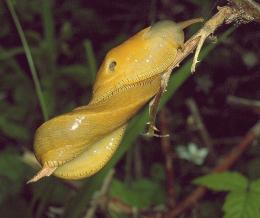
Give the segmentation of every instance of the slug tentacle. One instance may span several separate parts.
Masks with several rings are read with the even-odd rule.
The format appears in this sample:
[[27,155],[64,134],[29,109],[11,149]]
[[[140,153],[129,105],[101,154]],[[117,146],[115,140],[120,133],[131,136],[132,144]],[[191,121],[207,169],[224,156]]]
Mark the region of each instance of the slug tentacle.
[[180,29],[185,29],[187,27],[191,25],[199,22],[203,22],[205,20],[202,18],[196,18],[188,20],[181,22],[178,23],[178,25],[182,28]]

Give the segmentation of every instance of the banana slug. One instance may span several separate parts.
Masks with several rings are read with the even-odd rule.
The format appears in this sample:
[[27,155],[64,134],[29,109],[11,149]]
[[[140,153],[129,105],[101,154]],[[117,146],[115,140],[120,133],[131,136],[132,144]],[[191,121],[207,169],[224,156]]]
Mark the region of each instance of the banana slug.
[[153,25],[142,30],[118,46],[108,52],[97,74],[97,77],[94,85],[92,98],[88,105],[79,107],[68,113],[56,117],[42,124],[36,131],[34,141],[34,146],[35,156],[42,166],[42,169],[28,182],[34,182],[45,176],[53,174],[58,177],[66,179],[79,179],[91,176],[98,171],[108,162],[119,145],[128,122],[144,105],[158,93],[161,87],[161,82],[163,74],[169,69],[175,58],[178,50],[184,43],[184,36],[183,29],[191,24],[202,21],[200,18],[177,23],[167,20],[158,22]]

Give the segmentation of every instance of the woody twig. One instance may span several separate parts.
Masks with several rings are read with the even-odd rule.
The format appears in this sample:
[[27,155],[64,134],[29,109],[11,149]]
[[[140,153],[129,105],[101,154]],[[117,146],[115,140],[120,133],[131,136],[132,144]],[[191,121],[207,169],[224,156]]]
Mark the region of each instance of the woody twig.
[[[175,207],[176,195],[174,187],[174,177],[173,158],[173,154],[172,147],[170,141],[170,137],[161,137],[161,143],[162,151],[164,155],[165,159],[165,167],[166,181],[168,200],[168,206],[171,208]],[[165,109],[162,109],[159,115],[160,123],[160,128],[163,135],[165,135],[169,134],[169,128],[167,120],[166,111]]]
[[[258,4],[250,0],[233,0],[229,6],[219,7],[218,8],[219,11],[210,19],[209,19],[199,31],[185,43],[183,49],[179,51],[179,53],[176,58],[172,66],[172,69],[179,65],[180,62],[196,49],[191,69],[191,73],[195,71],[196,64],[199,62],[198,59],[199,53],[206,39],[207,38],[214,33],[217,28],[225,23],[237,22],[240,23],[246,23],[252,21],[259,22],[260,12],[260,8]],[[225,156],[221,163],[218,164],[211,172],[220,172],[228,169],[238,160],[241,155],[249,146],[253,141],[260,133],[260,122],[256,122],[258,123],[250,130],[239,144],[232,149],[230,153]],[[204,187],[198,187],[186,198],[181,202],[172,210],[165,214],[165,218],[172,218],[176,217],[192,205],[194,205],[205,193],[207,189]]]
[[[219,163],[218,165],[211,170],[212,173],[217,172],[222,172],[231,168],[234,164],[240,157],[243,153],[252,143],[256,138],[260,136],[260,121],[258,121],[248,132],[239,144],[235,146],[234,147]],[[182,201],[178,204],[177,204],[175,208],[165,214],[164,218],[174,218],[176,217],[196,203],[203,197],[207,190],[207,188],[203,187],[198,187],[188,196]]]

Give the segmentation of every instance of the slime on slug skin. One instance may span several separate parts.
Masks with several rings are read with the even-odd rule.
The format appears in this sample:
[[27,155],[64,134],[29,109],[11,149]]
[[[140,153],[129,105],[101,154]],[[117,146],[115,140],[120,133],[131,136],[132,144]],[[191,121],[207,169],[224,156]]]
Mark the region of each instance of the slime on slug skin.
[[169,69],[175,58],[178,50],[184,43],[184,36],[183,29],[191,24],[202,21],[200,19],[194,19],[178,23],[166,20],[157,22],[153,25],[142,30],[118,46],[108,52],[98,72],[94,86],[92,99],[88,105],[79,107],[68,113],[56,117],[42,124],[37,130],[35,134],[34,147],[36,157],[43,167],[29,182],[34,182],[45,176],[53,175],[66,179],[79,179],[90,176],[98,171],[110,160],[120,143],[129,119],[133,117],[140,109],[160,91],[162,76]]

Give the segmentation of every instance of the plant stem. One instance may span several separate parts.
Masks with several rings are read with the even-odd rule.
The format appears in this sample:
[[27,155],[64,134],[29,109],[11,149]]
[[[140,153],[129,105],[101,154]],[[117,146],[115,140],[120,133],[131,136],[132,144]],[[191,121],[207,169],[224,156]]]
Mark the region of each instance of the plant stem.
[[12,3],[11,0],[6,0],[6,3],[8,8],[10,12],[14,22],[19,35],[24,48],[25,53],[28,63],[30,69],[34,84],[36,92],[40,105],[43,116],[45,121],[48,120],[48,116],[46,104],[45,103],[43,94],[38,76],[36,70],[35,66],[33,61],[31,52],[23,30],[17,15],[15,11]]
[[95,75],[97,70],[97,66],[95,57],[91,41],[88,39],[87,38],[84,42],[84,45],[87,59],[90,70],[92,83],[93,83],[95,79]]

